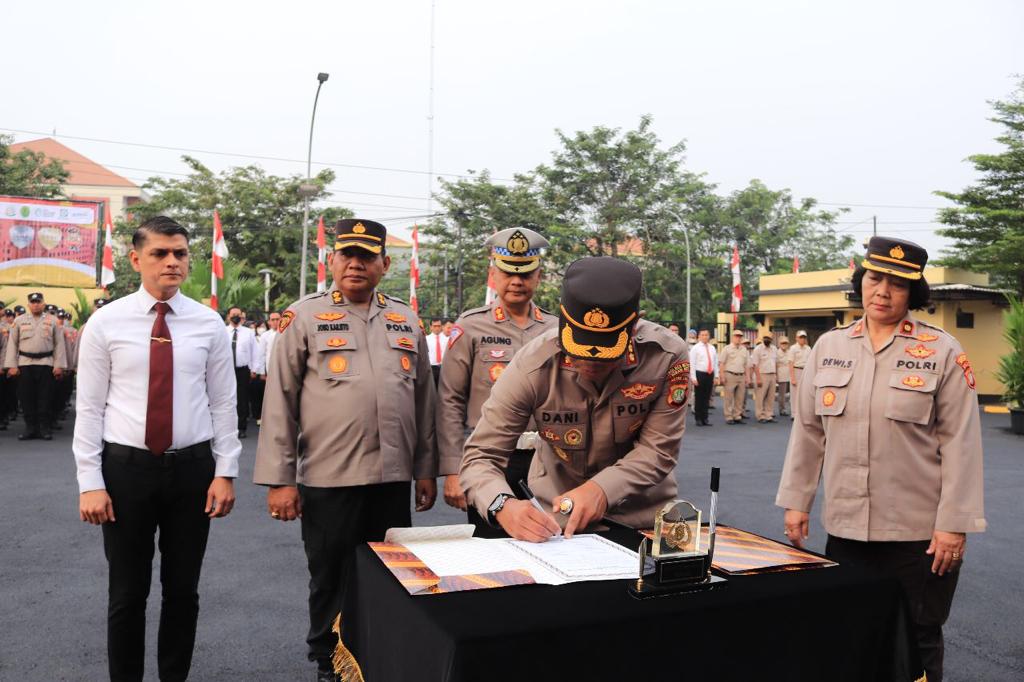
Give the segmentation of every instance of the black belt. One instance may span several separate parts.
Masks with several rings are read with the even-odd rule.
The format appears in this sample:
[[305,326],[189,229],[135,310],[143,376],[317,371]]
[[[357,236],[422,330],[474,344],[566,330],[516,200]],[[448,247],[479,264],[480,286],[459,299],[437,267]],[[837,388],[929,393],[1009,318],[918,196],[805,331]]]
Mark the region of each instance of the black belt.
[[103,452],[104,456],[111,456],[121,460],[139,463],[152,463],[162,466],[172,466],[176,461],[195,460],[210,456],[212,452],[210,441],[205,441],[183,448],[165,451],[162,455],[156,455],[148,450],[112,443],[105,443]]
[[740,376],[744,376],[746,374],[743,372],[734,372],[726,370],[727,373],[734,375]]
[[19,351],[19,355],[27,357],[31,359],[42,359],[54,356],[54,352],[52,351],[36,353],[23,351]]

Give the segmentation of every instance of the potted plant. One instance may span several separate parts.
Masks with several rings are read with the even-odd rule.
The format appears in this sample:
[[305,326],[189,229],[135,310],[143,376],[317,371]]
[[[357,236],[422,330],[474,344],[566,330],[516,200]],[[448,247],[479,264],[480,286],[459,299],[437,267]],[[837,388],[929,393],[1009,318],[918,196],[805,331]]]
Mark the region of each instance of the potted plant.
[[996,375],[997,379],[1002,383],[1005,389],[1004,397],[1010,410],[1012,431],[1017,434],[1024,434],[1024,300],[1011,296],[1007,298],[1011,307],[1004,313],[1004,337],[1010,349],[1009,353],[1001,357]]

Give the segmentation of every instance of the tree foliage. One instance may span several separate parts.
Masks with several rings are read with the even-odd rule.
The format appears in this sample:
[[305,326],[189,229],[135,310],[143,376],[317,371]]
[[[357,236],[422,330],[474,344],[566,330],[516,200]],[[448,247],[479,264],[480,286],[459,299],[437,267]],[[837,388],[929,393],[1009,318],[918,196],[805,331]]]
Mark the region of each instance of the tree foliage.
[[938,231],[955,242],[943,260],[944,264],[990,273],[997,284],[1013,289],[1019,295],[1024,294],[1024,77],[1007,101],[989,102],[996,113],[990,120],[1001,125],[1004,131],[995,139],[1006,148],[997,154],[977,154],[968,158],[981,177],[980,181],[959,192],[937,191],[937,195],[953,201],[959,206],[939,211],[939,221],[951,227]]
[[63,186],[70,174],[59,160],[49,159],[42,153],[25,150],[12,154],[10,147],[14,139],[7,135],[0,135],[0,195],[8,195],[47,198],[58,198],[63,196]]

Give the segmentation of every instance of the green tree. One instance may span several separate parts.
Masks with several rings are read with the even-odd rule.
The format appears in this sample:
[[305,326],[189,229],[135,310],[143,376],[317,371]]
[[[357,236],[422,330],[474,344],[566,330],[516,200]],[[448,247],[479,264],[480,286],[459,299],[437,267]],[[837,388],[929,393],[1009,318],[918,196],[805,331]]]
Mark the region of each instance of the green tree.
[[7,135],[0,135],[0,194],[8,195],[45,198],[57,198],[63,196],[63,186],[70,174],[59,160],[47,158],[44,154],[27,150],[14,153],[9,150],[14,138]]
[[990,120],[1001,125],[1004,132],[995,139],[1006,148],[997,154],[979,154],[967,157],[981,177],[980,181],[960,192],[936,191],[937,195],[953,201],[958,207],[939,210],[939,221],[951,227],[937,231],[944,236],[950,237],[955,241],[942,260],[944,264],[991,274],[997,284],[1013,289],[1019,295],[1024,294],[1024,77],[1007,100],[989,102],[996,113]]

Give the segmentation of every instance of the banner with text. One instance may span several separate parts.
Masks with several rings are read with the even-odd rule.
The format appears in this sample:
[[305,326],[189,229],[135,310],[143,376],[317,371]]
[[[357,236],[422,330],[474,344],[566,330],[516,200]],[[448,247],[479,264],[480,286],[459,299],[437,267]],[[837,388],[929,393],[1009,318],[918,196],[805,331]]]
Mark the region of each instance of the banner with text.
[[96,258],[101,204],[89,202],[40,199],[0,196],[0,284],[32,284],[63,287],[96,287]]

